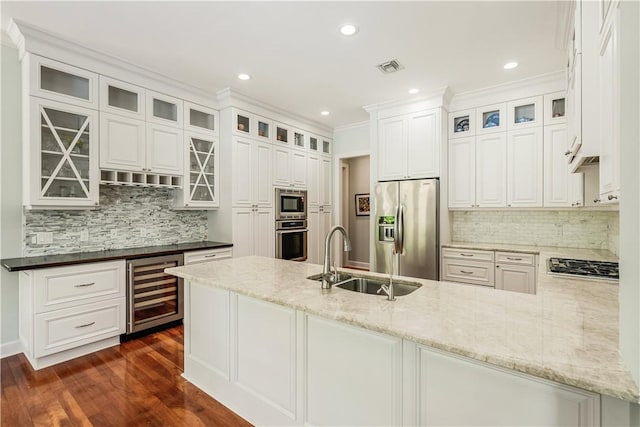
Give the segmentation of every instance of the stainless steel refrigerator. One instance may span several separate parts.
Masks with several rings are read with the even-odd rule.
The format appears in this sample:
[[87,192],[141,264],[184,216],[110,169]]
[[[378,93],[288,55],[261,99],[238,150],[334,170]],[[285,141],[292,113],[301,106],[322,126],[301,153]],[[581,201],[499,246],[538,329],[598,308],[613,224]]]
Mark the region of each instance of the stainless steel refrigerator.
[[[439,250],[439,179],[424,179],[422,180],[411,180],[380,182],[375,187],[375,208],[376,234],[375,239],[376,265],[375,272],[390,273],[393,265],[393,274],[438,280]],[[398,256],[392,262],[394,249]]]

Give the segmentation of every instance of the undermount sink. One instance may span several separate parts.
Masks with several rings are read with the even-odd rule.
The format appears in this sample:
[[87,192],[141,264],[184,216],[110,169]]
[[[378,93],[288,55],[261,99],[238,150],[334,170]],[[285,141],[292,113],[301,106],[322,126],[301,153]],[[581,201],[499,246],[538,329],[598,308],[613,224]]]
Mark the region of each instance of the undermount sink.
[[[334,286],[350,291],[369,294],[376,295],[380,289],[382,285],[389,285],[389,280],[376,278],[358,277],[353,277],[339,272],[340,275],[339,280]],[[394,296],[402,296],[410,294],[419,288],[422,284],[410,282],[398,281],[394,281]],[[316,274],[307,278],[311,280],[322,281],[322,274]],[[386,296],[382,291],[378,295]]]

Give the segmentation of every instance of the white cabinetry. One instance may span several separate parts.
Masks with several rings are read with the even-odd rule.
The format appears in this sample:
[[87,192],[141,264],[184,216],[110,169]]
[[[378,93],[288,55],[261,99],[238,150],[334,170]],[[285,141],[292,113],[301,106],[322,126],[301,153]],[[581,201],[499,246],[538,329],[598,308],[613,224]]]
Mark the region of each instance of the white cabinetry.
[[494,287],[494,251],[463,250],[444,248],[442,250],[442,276],[443,280],[463,283],[467,283],[491,287]]
[[526,293],[535,293],[536,271],[536,255],[531,253],[514,253],[489,250],[477,250],[450,248],[444,247],[442,251],[442,280],[493,287],[497,289]]
[[380,120],[379,125],[378,157],[379,161],[378,180],[384,180],[427,178],[439,177],[440,172],[440,146],[441,142],[440,127],[440,109],[434,109],[421,112]]
[[36,370],[119,343],[119,335],[125,332],[125,260],[32,270],[20,273],[20,337],[28,360]]
[[183,161],[184,150],[183,131],[174,127],[151,123],[147,123],[146,136],[146,168],[142,168],[148,172],[178,175],[182,175],[184,170]]
[[452,139],[449,140],[449,195],[448,200],[450,208],[472,208],[476,206],[476,142],[474,137]]
[[332,225],[332,215],[331,206],[328,205],[324,206],[310,206],[308,209],[308,220],[307,218],[308,229],[307,250],[308,248],[307,258],[307,262],[315,264],[321,263],[324,250],[324,244],[325,238]]
[[352,426],[443,425],[491,425],[598,426],[600,422],[600,398],[596,394],[437,350],[396,337],[322,318],[279,305],[247,297],[188,280],[185,289],[185,347],[184,376],[188,380],[252,423],[258,425],[348,425]]
[[110,113],[100,112],[100,168],[105,169],[113,169],[133,171],[144,171],[146,167],[146,125],[144,121],[122,115],[118,115]]
[[507,137],[507,207],[541,207],[543,194],[543,127],[537,126],[508,132]]
[[616,6],[611,12],[611,19],[608,26],[604,31],[600,49],[599,61],[600,85],[599,91],[600,143],[600,164],[599,168],[600,190],[600,203],[617,203],[620,195],[620,85],[619,10]]
[[188,179],[183,183],[183,188],[176,191],[176,206],[182,208],[191,208],[202,209],[219,207],[219,194],[220,190],[219,181],[219,145],[217,137],[212,134],[198,133],[191,131],[185,131],[186,145],[184,151],[184,168]]
[[91,207],[98,204],[98,192],[99,186],[97,112],[87,108],[34,97],[30,97],[25,101],[30,102],[29,114],[23,119],[29,123],[24,136],[25,152],[25,161],[23,187],[23,201],[26,206],[37,208],[70,207]]
[[98,109],[98,75],[89,71],[85,70],[32,54],[28,54],[23,58],[23,66],[28,72],[28,84],[29,90],[25,92],[32,96],[75,105],[96,110]]
[[223,248],[218,248],[184,252],[183,257],[184,261],[184,265],[187,265],[205,262],[222,260],[223,259],[231,258],[233,251],[232,247],[225,247]]
[[145,120],[145,92],[144,88],[103,76],[99,76],[100,88],[100,112],[109,113],[125,116],[143,121]]
[[536,276],[535,259],[535,255],[529,254],[496,252],[495,257],[495,288],[498,289],[518,292],[535,294],[535,282]]
[[182,129],[183,125],[183,101],[177,98],[149,90],[146,90],[146,118],[147,122],[154,123],[166,126],[171,126]]
[[233,208],[232,213],[234,256],[238,257],[254,255],[269,257],[274,257],[275,253],[275,237],[273,208]]
[[[305,391],[306,403],[306,416],[305,423],[310,425],[389,426],[402,424],[402,339],[382,334],[313,316],[306,315],[305,333],[306,337]],[[341,363],[331,363],[331,374],[327,375],[327,360],[337,360]]]
[[233,145],[233,158],[232,203],[234,207],[271,207],[273,203],[272,170],[273,170],[272,155],[273,149],[271,144],[244,138],[234,138]]
[[476,165],[475,169],[476,173],[475,177],[476,181],[476,207],[505,207],[507,200],[507,138],[504,132],[488,134],[476,137]]
[[273,150],[273,186],[288,187],[305,188],[307,177],[307,157],[306,153],[297,150],[293,150],[289,147],[276,145]]
[[566,124],[553,124],[555,125],[544,126],[544,207],[578,207],[584,205],[584,194],[583,187],[584,173],[570,173],[567,168],[565,153],[569,147],[568,144]]
[[543,106],[543,97],[540,96],[510,101],[507,105],[507,117],[508,121],[507,126],[507,130],[513,130],[541,126],[543,123],[543,116],[542,112]]
[[406,351],[414,350],[410,357],[415,358],[415,389],[417,406],[414,425],[437,426],[511,426],[522,425],[555,426],[600,426],[600,399],[597,394],[588,392],[488,365],[483,363],[433,350],[420,345],[405,346]]

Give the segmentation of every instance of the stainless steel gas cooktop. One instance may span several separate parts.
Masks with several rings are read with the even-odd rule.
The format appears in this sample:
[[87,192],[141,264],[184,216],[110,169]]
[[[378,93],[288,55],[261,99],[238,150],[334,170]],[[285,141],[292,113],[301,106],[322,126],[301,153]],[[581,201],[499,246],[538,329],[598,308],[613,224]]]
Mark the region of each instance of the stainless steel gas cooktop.
[[548,268],[550,273],[581,276],[585,277],[615,280],[619,280],[618,262],[612,262],[559,258],[552,258],[548,259]]

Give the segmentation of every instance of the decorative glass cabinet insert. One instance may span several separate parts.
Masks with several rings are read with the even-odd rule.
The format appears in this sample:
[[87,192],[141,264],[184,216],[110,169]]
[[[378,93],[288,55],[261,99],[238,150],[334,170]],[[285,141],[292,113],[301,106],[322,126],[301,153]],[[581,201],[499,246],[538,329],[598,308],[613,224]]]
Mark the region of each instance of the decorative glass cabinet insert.
[[61,111],[46,107],[40,106],[39,110],[40,114],[41,142],[40,152],[41,162],[41,198],[65,198],[90,199],[90,156],[91,144],[90,137],[92,124],[90,116],[86,115]]
[[215,158],[216,154],[215,149],[215,141],[202,139],[194,137],[189,137],[190,168],[190,176],[189,199],[194,202],[209,202],[213,203],[216,199],[215,194],[216,194],[215,181]]

